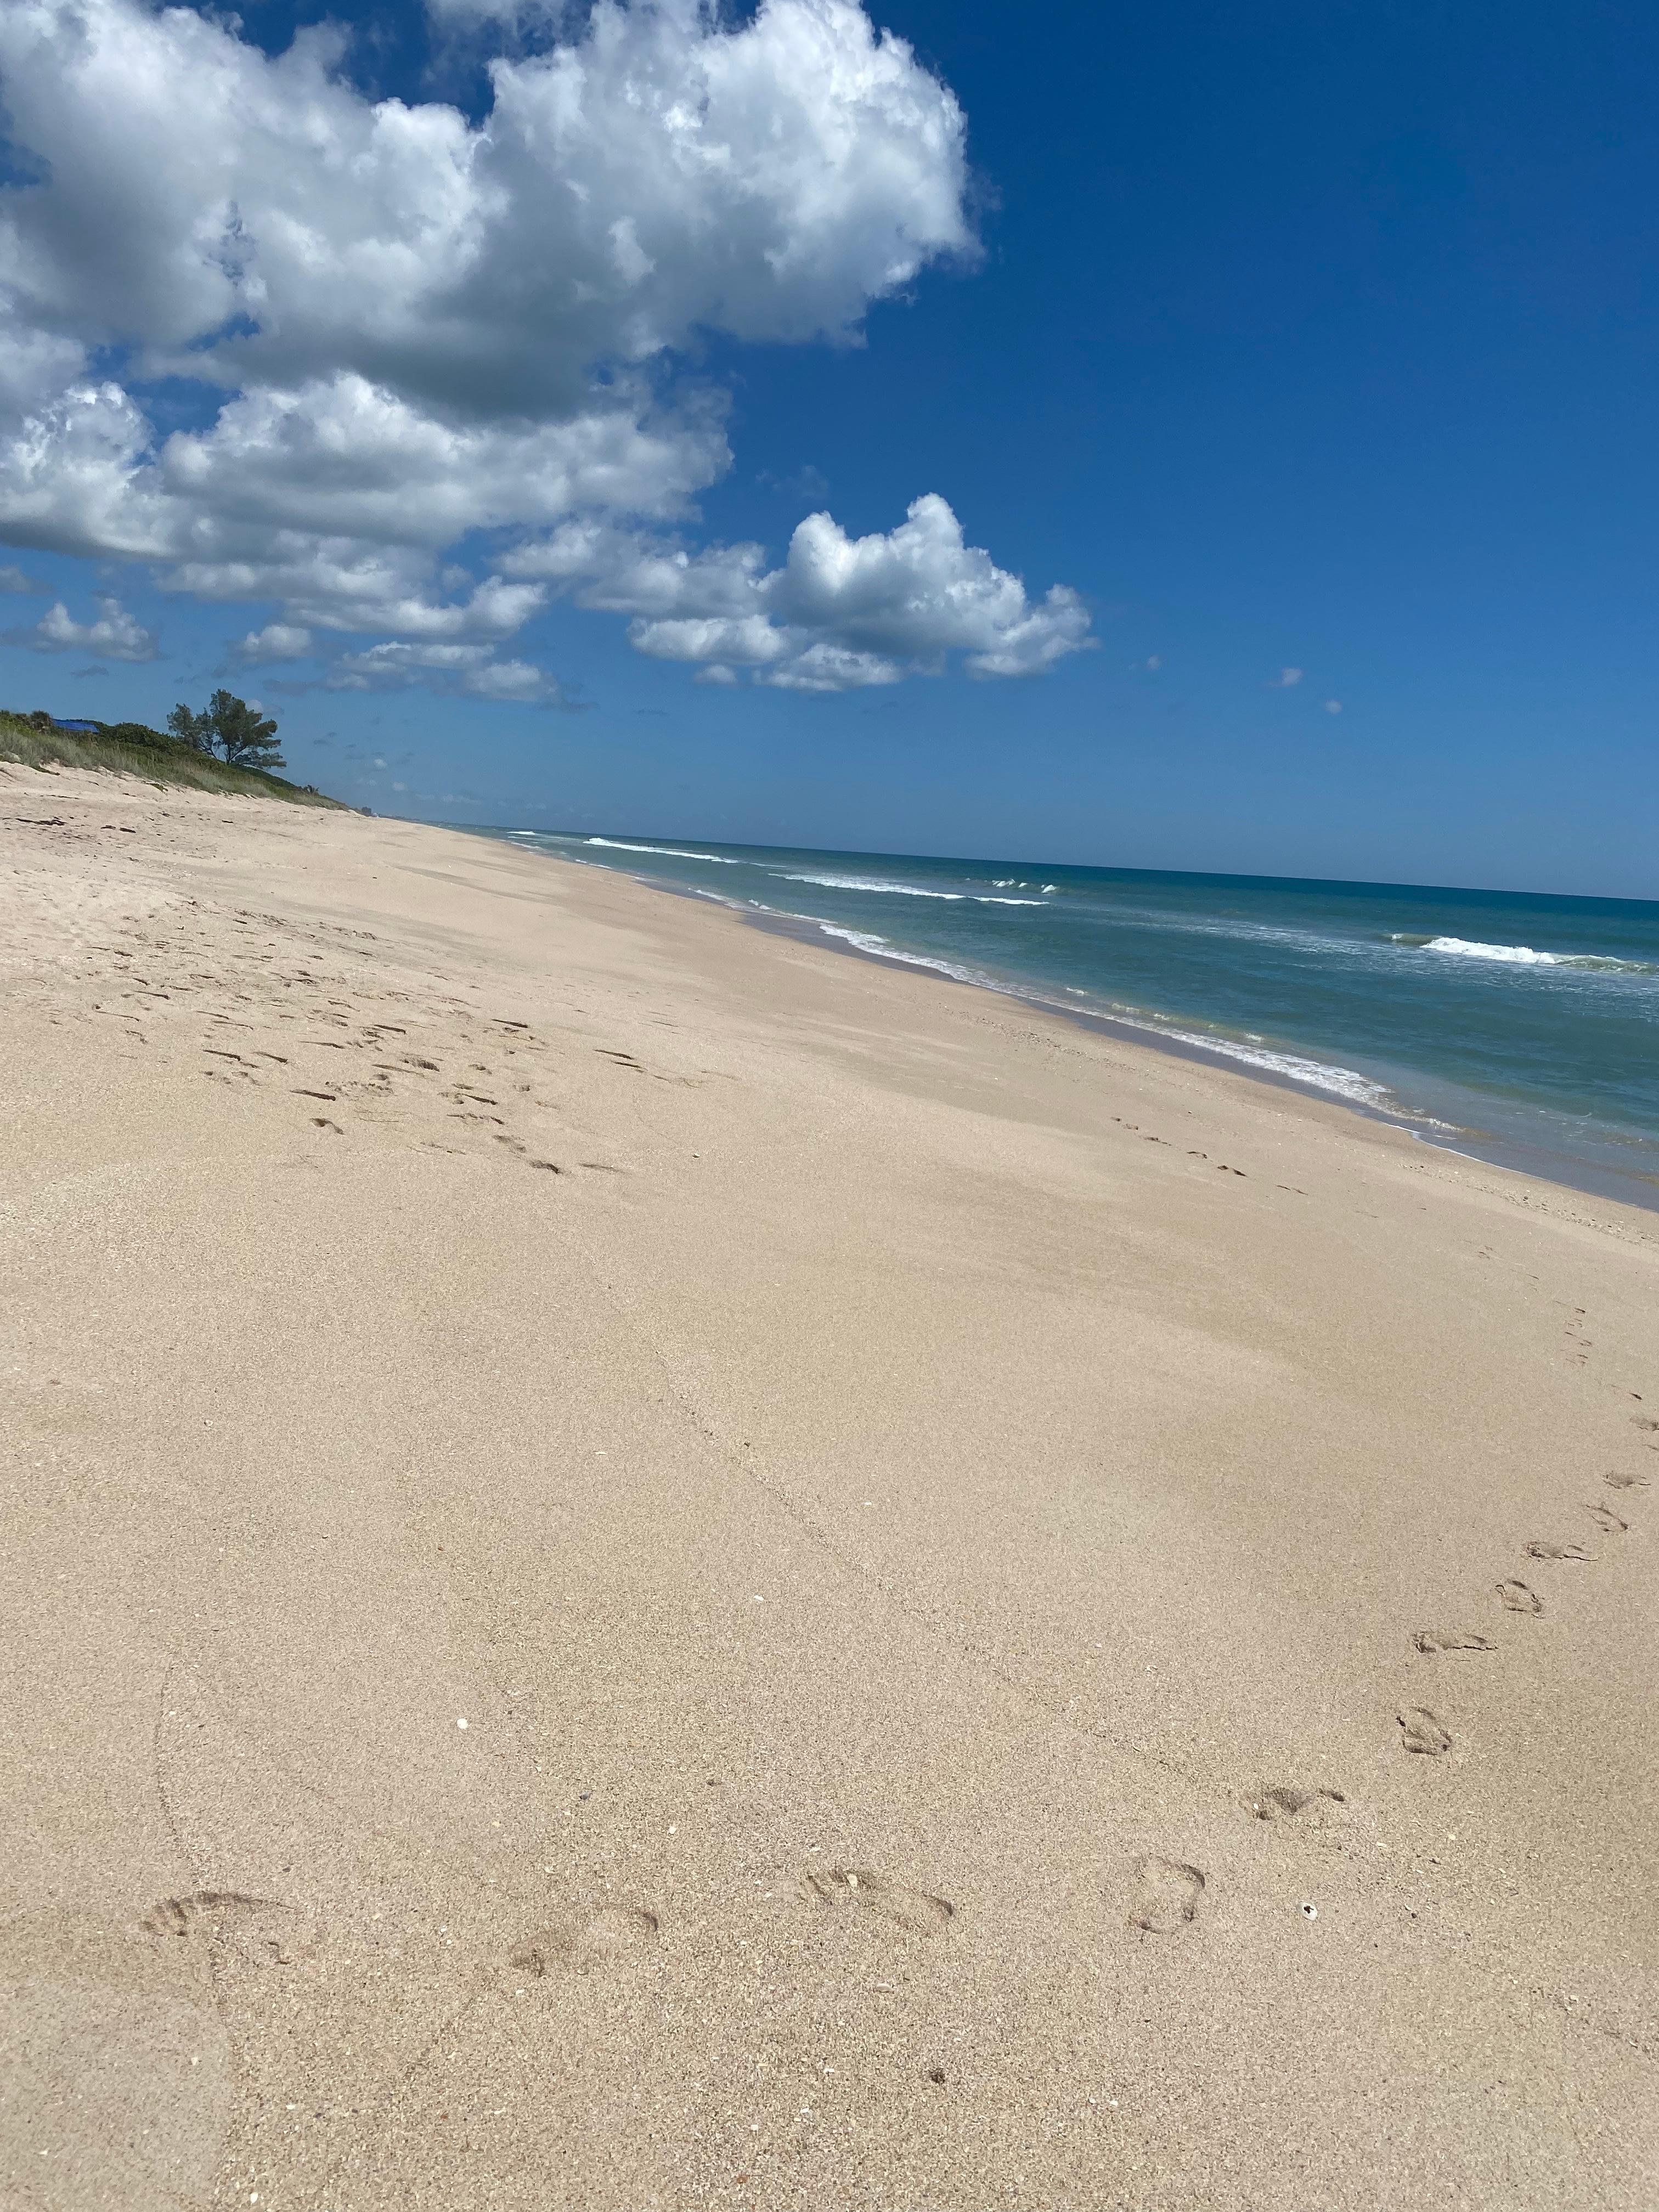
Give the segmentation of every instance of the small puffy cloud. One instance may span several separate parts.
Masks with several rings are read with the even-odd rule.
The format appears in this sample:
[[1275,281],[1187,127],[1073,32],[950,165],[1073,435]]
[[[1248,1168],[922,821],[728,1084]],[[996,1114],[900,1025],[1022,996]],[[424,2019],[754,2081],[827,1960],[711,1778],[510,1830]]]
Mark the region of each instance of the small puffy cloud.
[[1301,684],[1304,679],[1304,672],[1301,668],[1286,666],[1283,668],[1276,678],[1269,680],[1269,688],[1294,688]]
[[1156,673],[1162,669],[1164,663],[1162,656],[1156,654],[1149,655],[1144,665],[1147,672]]
[[360,690],[401,687],[418,680],[427,672],[456,678],[476,668],[490,657],[488,646],[463,644],[414,644],[388,640],[361,652],[342,655],[334,664],[328,680],[330,689]]
[[732,669],[722,663],[715,662],[701,668],[693,679],[696,684],[716,687],[731,687],[736,685],[739,680]]
[[249,665],[304,659],[312,651],[312,632],[303,626],[273,622],[257,632],[250,632],[231,649],[233,659]]
[[851,539],[826,512],[809,516],[797,527],[773,596],[780,614],[867,657],[873,653],[926,659],[955,647],[967,652],[969,672],[983,676],[1036,673],[1083,644],[1090,618],[1074,592],[1057,585],[1039,608],[1030,605],[1021,580],[994,565],[987,551],[966,545],[957,518],[943,497],[931,493],[911,503],[905,522],[891,532]]
[[33,629],[10,634],[9,641],[42,653],[89,652],[101,658],[137,663],[150,661],[157,656],[156,635],[144,629],[113,595],[99,595],[97,619],[88,624],[74,621],[64,603],[59,600]]
[[526,703],[551,704],[563,702],[560,684],[532,664],[514,659],[489,661],[471,672],[463,682],[462,690],[483,699]]
[[678,544],[600,526],[569,525],[505,556],[503,568],[573,592],[580,604],[632,615],[629,637],[636,650],[657,658],[751,668],[756,680],[782,689],[830,692],[895,683],[913,673],[938,672],[954,651],[976,678],[1015,677],[1045,672],[1067,654],[1091,645],[1089,613],[1074,591],[1059,585],[1034,603],[1019,579],[965,542],[959,520],[943,497],[928,494],[913,502],[903,522],[893,530],[853,539],[827,512],[808,516],[795,530],[781,566],[769,569],[758,545],[711,546],[694,554]]
[[0,566],[0,592],[26,595],[39,595],[45,588],[15,565]]
[[399,641],[387,641],[337,659],[326,680],[330,689],[362,690],[393,690],[424,683],[441,691],[489,700],[543,704],[563,703],[558,681],[522,659],[496,660],[492,646],[477,643],[430,642],[414,644]]
[[1342,702],[1335,699],[1328,699],[1323,702],[1324,709],[1328,714],[1339,714],[1343,711]]

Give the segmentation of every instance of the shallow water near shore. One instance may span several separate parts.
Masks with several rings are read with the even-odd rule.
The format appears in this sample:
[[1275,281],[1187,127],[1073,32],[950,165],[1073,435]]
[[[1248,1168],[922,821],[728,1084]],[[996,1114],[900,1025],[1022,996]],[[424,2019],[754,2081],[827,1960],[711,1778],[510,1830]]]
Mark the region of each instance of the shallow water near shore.
[[795,922],[853,951],[916,965],[1087,1017],[1400,1121],[1428,1139],[1649,1206],[1659,1203],[1659,903],[1418,886],[1167,872],[661,841],[634,836],[498,830],[484,834],[720,901],[755,918]]

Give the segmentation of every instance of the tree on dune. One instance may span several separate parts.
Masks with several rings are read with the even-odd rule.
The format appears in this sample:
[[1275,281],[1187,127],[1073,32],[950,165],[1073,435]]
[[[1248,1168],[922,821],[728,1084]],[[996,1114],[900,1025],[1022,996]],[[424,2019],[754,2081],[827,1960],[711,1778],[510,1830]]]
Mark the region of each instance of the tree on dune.
[[210,755],[214,750],[214,736],[210,714],[194,711],[180,702],[167,717],[167,727],[173,736],[198,751]]
[[257,708],[222,688],[212,695],[207,712],[213,736],[228,763],[246,768],[270,770],[286,765],[276,741],[277,725],[273,718],[262,717]]

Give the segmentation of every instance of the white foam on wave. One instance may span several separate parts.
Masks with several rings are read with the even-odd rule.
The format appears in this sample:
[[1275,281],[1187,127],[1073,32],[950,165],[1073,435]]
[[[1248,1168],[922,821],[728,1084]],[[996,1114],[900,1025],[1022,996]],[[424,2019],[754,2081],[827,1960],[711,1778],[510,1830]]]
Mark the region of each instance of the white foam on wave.
[[1467,940],[1448,936],[1437,936],[1427,940],[1419,949],[1428,951],[1521,965],[1553,966],[1560,963],[1557,955],[1523,945],[1500,945]]
[[1386,1086],[1352,1069],[1217,1036],[1190,1031],[1115,1010],[1109,1018],[1155,1035],[1270,1073],[1354,1103],[1400,1114],[1403,1111]]
[[874,933],[863,932],[808,917],[799,918],[813,921],[823,933],[853,945],[858,951],[890,961],[933,970],[963,982],[1000,988],[969,969],[948,962],[896,949],[886,939]]
[[1603,973],[1649,974],[1655,972],[1653,963],[1592,954],[1557,953],[1519,945],[1501,945],[1443,935],[1425,938],[1405,933],[1394,933],[1392,942],[1415,950],[1460,957],[1525,967],[1557,968]]
[[969,895],[927,889],[894,881],[823,873],[786,873],[779,872],[781,880],[837,889],[926,898],[960,902]]
[[653,845],[629,842],[592,835],[584,841],[587,845],[663,857],[680,857],[721,865],[738,866],[745,863],[734,858],[681,848],[663,848]]
[[890,880],[834,874],[777,872],[783,881],[882,895],[902,896],[951,902],[970,902],[1011,907],[1042,907],[1048,902],[1042,898],[1023,898],[946,891]]

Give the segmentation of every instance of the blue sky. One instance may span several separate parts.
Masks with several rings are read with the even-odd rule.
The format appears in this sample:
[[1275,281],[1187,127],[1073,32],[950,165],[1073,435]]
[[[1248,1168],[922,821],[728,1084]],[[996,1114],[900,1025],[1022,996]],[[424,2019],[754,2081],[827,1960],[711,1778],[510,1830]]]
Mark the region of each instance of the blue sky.
[[[179,173],[152,205],[133,202],[175,134],[149,111],[74,196],[63,182],[99,78],[65,54],[76,15],[121,84],[137,42],[178,35],[136,0],[19,0],[0,36],[12,145],[0,279],[23,337],[0,485],[0,562],[32,589],[0,594],[0,697],[17,706],[152,720],[225,680],[278,714],[292,770],[362,805],[433,817],[797,843],[1659,896],[1653,600],[1656,21],[1636,8],[1097,8],[878,7],[872,21],[907,44],[875,64],[846,0],[775,0],[762,46],[748,13],[712,26],[675,7],[672,52],[629,10],[614,15],[623,74],[743,64],[722,108],[743,143],[805,145],[799,174],[684,225],[648,143],[580,186],[650,325],[568,313],[563,174],[526,183],[490,255],[443,300],[367,288],[343,228],[340,283],[326,298],[265,283],[301,156],[283,148]],[[476,0],[347,11],[351,42],[319,68],[343,89],[342,144],[380,99],[489,116],[491,55],[525,72],[583,28]],[[318,9],[270,4],[172,73],[240,101]],[[405,501],[366,490],[342,532],[337,485],[380,392],[415,462]],[[634,440],[602,487],[557,448],[572,493],[545,489],[550,439]],[[441,161],[416,151],[387,187],[394,230]],[[471,354],[437,331],[464,313],[483,337]],[[843,82],[799,43],[810,33],[848,59]],[[205,246],[192,208],[234,209]],[[416,521],[454,495],[453,536]],[[183,306],[182,253],[209,270]],[[383,408],[372,433],[398,474]],[[834,520],[787,551],[809,514]],[[516,322],[501,301],[545,290]],[[665,548],[684,572],[663,597]]]

